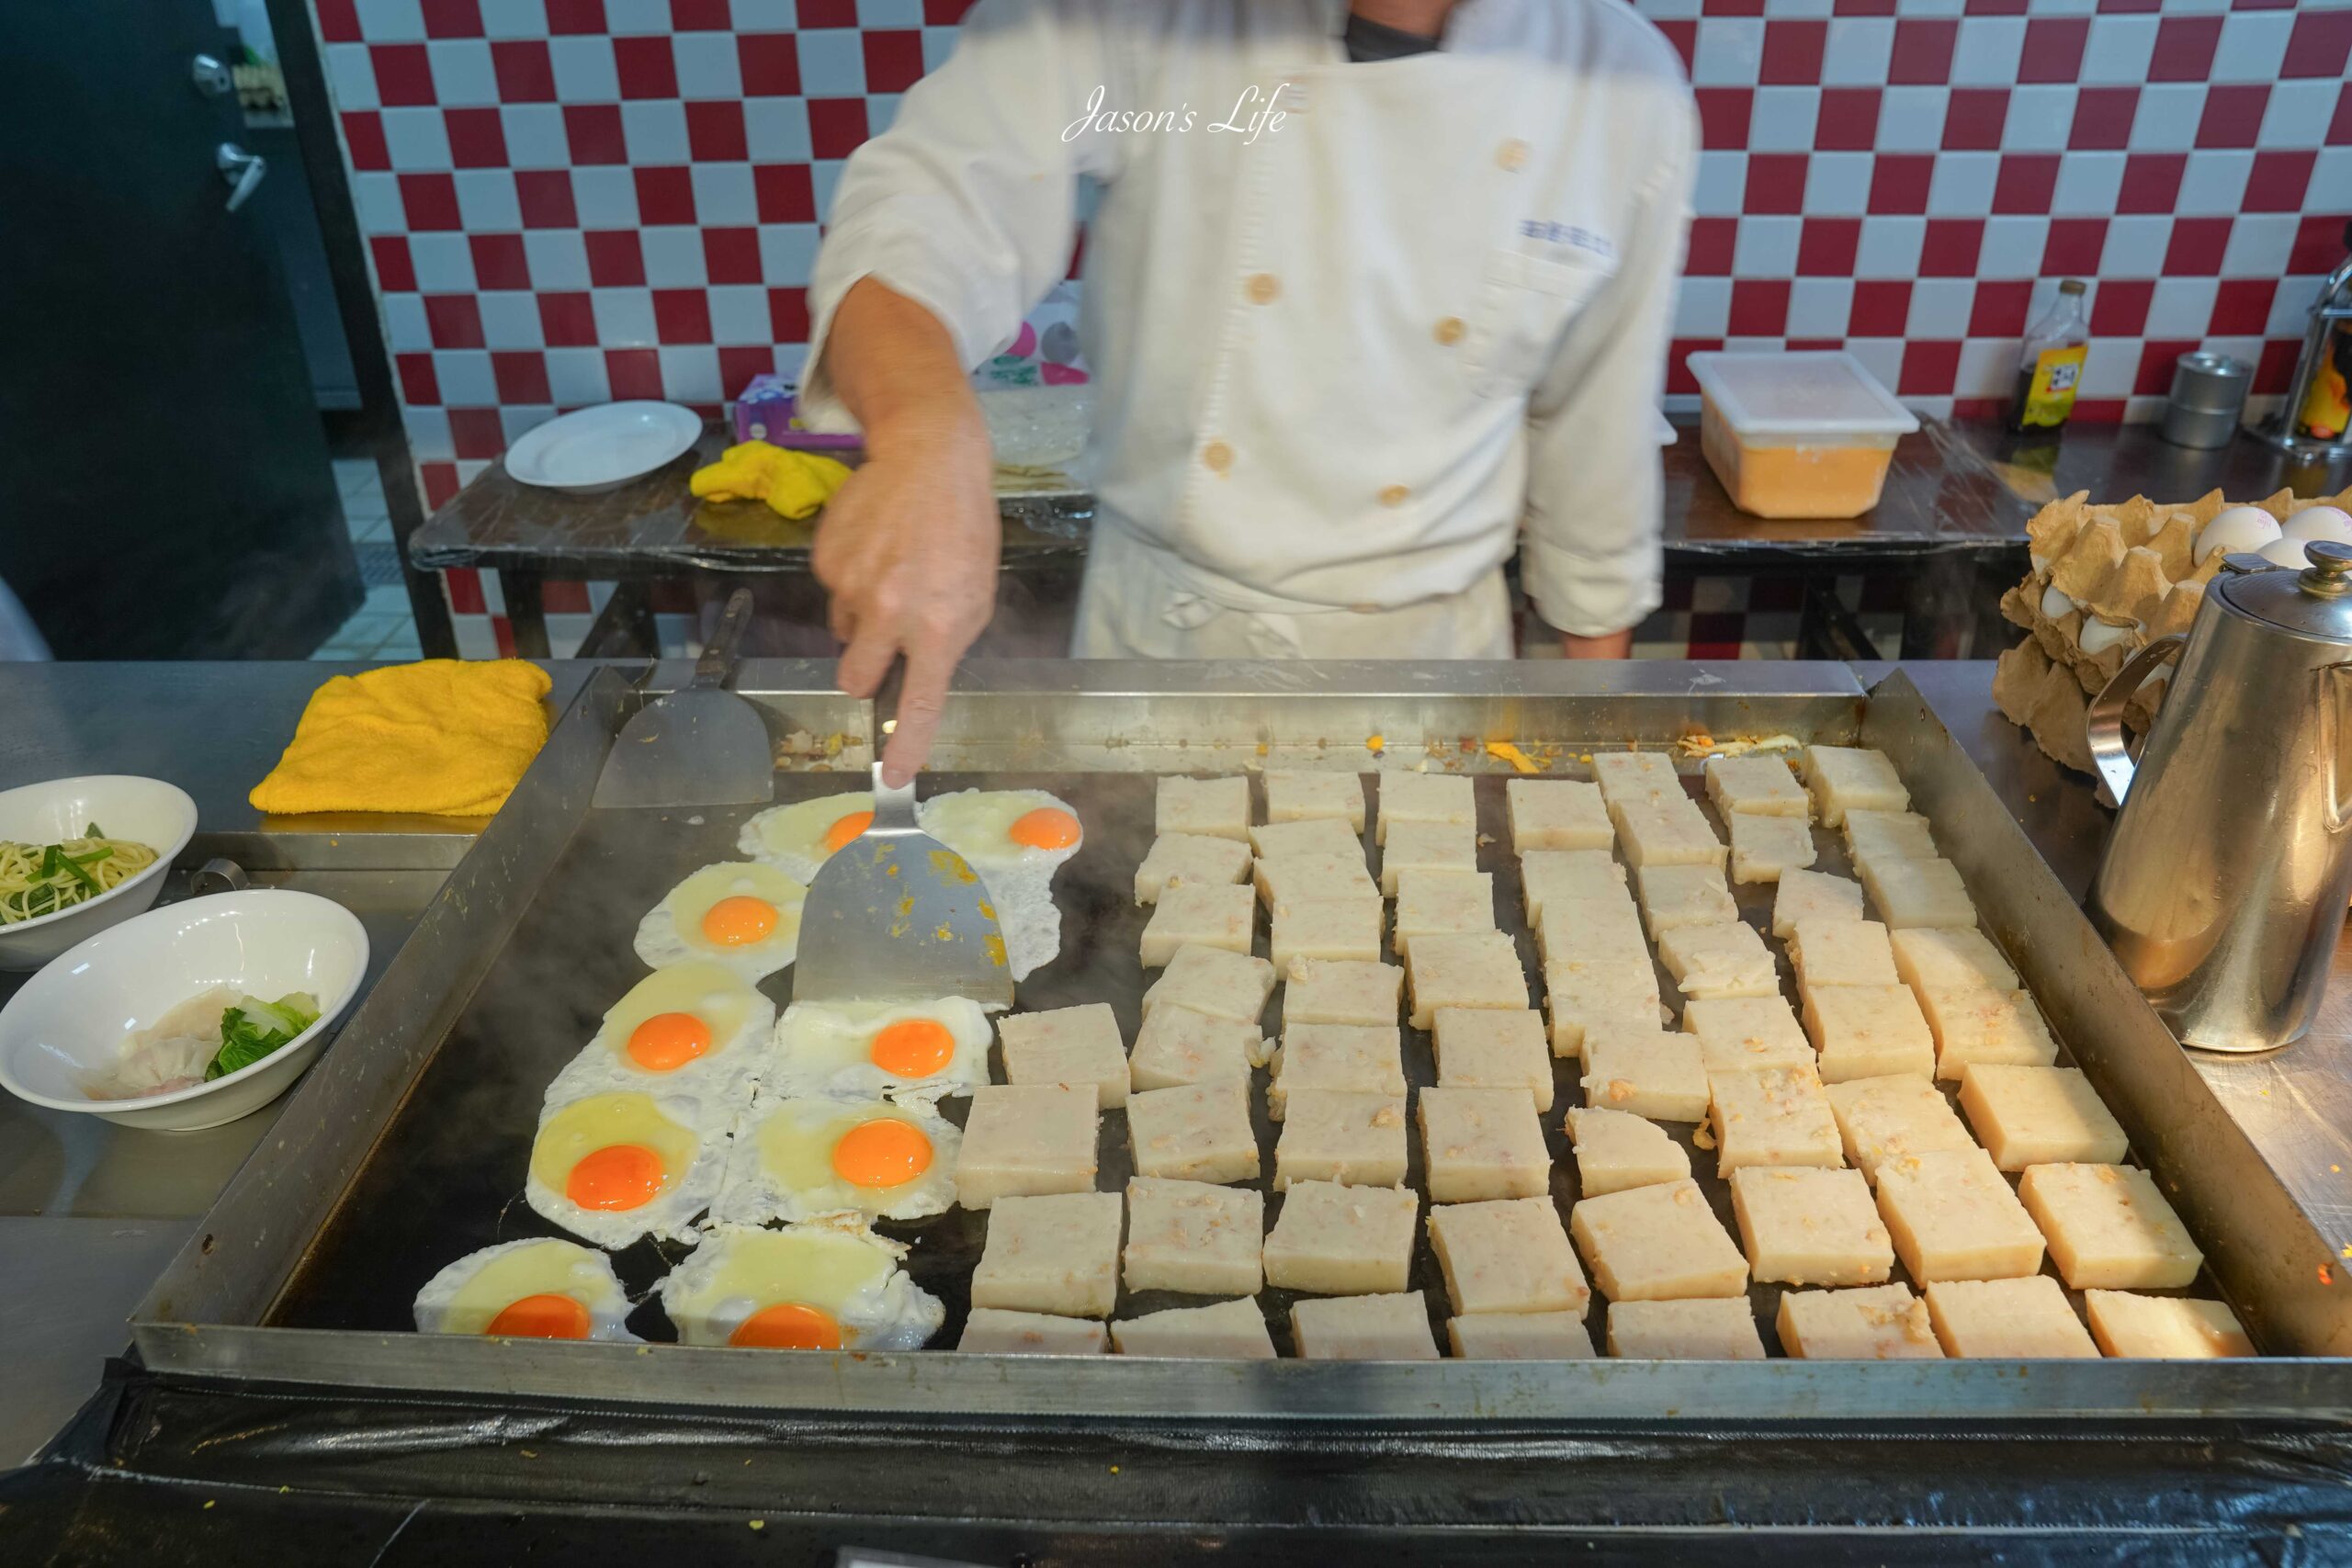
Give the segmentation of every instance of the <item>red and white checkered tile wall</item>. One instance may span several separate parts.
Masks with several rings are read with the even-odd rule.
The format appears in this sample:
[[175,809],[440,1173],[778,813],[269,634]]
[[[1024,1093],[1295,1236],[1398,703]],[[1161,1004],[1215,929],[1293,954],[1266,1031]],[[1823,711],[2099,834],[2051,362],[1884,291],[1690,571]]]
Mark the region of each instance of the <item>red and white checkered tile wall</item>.
[[[1689,400],[1682,355],[1700,347],[1848,346],[1921,411],[1979,412],[2004,396],[2018,338],[2064,275],[2094,281],[2083,416],[2139,417],[2162,396],[2177,355],[2204,345],[2256,360],[2258,392],[2283,387],[2306,308],[2352,214],[2352,6],[2233,0],[1638,0],[1689,63],[1705,124],[1695,224],[1677,322],[1671,391]],[[713,409],[758,370],[797,369],[807,332],[806,288],[824,212],[849,152],[889,123],[900,94],[947,52],[967,0],[312,0],[428,504],[443,502],[520,433],[561,409],[624,397],[661,397]],[[449,588],[469,650],[487,651],[496,588],[457,572]],[[558,616],[586,615],[587,590],[558,583],[548,596]]]

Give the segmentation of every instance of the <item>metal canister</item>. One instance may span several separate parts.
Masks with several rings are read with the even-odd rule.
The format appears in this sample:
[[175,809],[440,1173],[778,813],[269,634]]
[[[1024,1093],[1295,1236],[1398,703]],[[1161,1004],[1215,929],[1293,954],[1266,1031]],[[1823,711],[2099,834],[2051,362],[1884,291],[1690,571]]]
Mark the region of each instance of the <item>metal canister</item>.
[[[2118,959],[2183,1043],[2226,1051],[2266,1050],[2301,1038],[2315,1018],[2352,892],[2352,547],[2312,541],[2306,570],[2279,569],[2257,555],[2229,555],[2186,636],[2157,638],[2132,658],[2089,706],[2089,743],[2099,773],[2122,805],[2086,907]],[[2178,667],[2136,767],[2122,746],[2123,704],[2161,663],[2177,657]]]
[[2179,356],[2160,429],[2163,438],[2172,445],[2205,450],[2226,446],[2237,430],[2250,383],[2251,368],[2245,362],[2225,355],[2199,352]]

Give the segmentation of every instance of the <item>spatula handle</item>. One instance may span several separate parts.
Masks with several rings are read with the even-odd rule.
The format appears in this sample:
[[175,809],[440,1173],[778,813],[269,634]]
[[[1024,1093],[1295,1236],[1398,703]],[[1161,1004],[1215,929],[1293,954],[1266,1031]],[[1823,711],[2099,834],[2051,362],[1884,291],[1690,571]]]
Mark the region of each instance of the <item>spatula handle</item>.
[[739,586],[729,594],[713,633],[697,661],[692,684],[696,688],[722,688],[731,677],[736,662],[734,650],[751,619],[754,597],[750,586]]

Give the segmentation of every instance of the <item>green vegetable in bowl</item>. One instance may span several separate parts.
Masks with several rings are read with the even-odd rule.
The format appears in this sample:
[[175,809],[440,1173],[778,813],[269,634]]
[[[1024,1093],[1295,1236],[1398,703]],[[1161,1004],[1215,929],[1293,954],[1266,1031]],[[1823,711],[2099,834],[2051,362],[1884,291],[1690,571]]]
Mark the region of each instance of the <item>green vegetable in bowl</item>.
[[321,1014],[317,998],[309,993],[294,992],[270,1002],[247,995],[221,1014],[221,1047],[204,1070],[209,1082],[248,1066],[285,1046],[316,1022]]

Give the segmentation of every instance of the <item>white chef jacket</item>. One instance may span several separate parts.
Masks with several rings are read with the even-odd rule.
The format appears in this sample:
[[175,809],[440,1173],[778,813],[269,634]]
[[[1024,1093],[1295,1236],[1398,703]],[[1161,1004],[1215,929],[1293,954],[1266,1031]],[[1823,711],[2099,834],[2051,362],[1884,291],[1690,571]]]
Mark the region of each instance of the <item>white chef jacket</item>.
[[[815,272],[806,416],[821,429],[850,424],[823,372],[823,343],[842,297],[869,275],[936,314],[970,367],[1013,341],[1024,313],[1063,276],[1076,231],[1080,175],[1102,187],[1087,232],[1080,333],[1099,398],[1084,466],[1117,547],[1099,555],[1150,563],[1181,602],[1117,609],[1180,620],[1231,610],[1254,617],[1266,652],[1320,650],[1289,630],[1334,611],[1374,615],[1445,600],[1491,604],[1499,567],[1520,547],[1522,580],[1544,619],[1574,634],[1602,635],[1633,625],[1660,602],[1658,403],[1698,139],[1692,101],[1672,47],[1621,0],[1464,0],[1450,15],[1442,51],[1385,62],[1349,62],[1340,39],[1348,0],[979,0],[949,61],[907,93],[893,125],[848,161]],[[1142,130],[1105,122],[1110,112],[1149,118]]]

